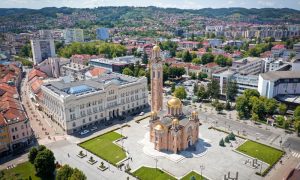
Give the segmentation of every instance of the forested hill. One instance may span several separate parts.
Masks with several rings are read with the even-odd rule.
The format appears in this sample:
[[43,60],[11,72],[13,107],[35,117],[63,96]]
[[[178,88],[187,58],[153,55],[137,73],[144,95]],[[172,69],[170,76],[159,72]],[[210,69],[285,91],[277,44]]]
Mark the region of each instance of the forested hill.
[[177,16],[181,18],[186,18],[198,16],[213,18],[219,20],[241,22],[246,22],[264,24],[278,24],[280,25],[284,23],[300,24],[300,11],[286,8],[279,9],[269,8],[258,9],[234,8],[222,8],[216,9],[208,8],[195,10],[189,9],[163,8],[155,7],[151,6],[147,7],[133,7],[123,6],[121,7],[101,7],[89,9],[85,8],[73,8],[63,7],[61,8],[49,7],[36,10],[34,9],[10,9],[0,8],[0,22],[2,26],[12,27],[16,24],[20,25],[24,24],[29,26],[32,25],[42,28],[49,27],[58,27],[58,19],[66,15],[73,21],[73,24],[69,24],[66,26],[75,27],[81,27],[85,28],[91,25],[103,25],[107,26],[126,25],[130,21],[138,21],[143,22],[149,20],[155,21],[159,19],[152,17],[165,18]]

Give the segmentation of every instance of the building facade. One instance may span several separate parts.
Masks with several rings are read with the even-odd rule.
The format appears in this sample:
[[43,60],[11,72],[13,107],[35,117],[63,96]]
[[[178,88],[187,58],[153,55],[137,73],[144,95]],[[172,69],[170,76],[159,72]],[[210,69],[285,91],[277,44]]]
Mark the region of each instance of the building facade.
[[258,90],[261,96],[264,96],[268,98],[272,98],[277,96],[279,95],[283,96],[284,95],[299,95],[300,93],[300,73],[296,71],[278,71],[274,72],[270,71],[271,72],[264,73],[259,75]]
[[257,75],[264,72],[264,60],[261,58],[248,57],[240,60],[234,61],[233,61],[232,65],[231,70],[242,75]]
[[55,51],[55,47],[54,40],[52,39],[33,39],[32,41],[31,39],[31,44],[33,59],[34,64],[37,65],[46,59],[50,57],[55,57],[56,55]]
[[199,121],[197,112],[192,112],[191,114],[184,110],[182,102],[177,98],[173,98],[167,102],[167,108],[163,110],[163,72],[162,63],[160,55],[160,50],[159,46],[154,46],[152,52],[152,58],[150,62],[151,90],[151,105],[152,113],[151,111],[150,130],[150,141],[154,144],[154,148],[159,151],[168,151],[174,153],[185,150],[188,148],[195,148],[195,143],[199,142],[198,141],[199,127]]
[[154,144],[154,148],[159,151],[168,151],[173,153],[177,153],[181,151],[185,150],[189,148],[195,149],[195,145],[198,141],[199,127],[199,120],[197,112],[194,111],[190,113],[188,111],[184,111],[183,106],[181,102],[178,98],[171,98],[167,103],[167,109],[161,111],[157,113],[156,111],[152,111],[151,115],[150,126],[150,141]]
[[102,28],[104,27],[96,29],[96,38],[99,40],[105,40],[109,39],[109,32],[107,28]]
[[43,101],[43,108],[47,114],[63,128],[68,134],[73,133],[94,124],[102,123],[138,110],[142,109],[148,105],[147,81],[146,77],[138,78],[115,73],[107,73],[93,79],[77,81],[75,82],[65,82],[62,80],[54,82],[45,83],[42,88],[44,98]]
[[81,29],[65,29],[63,32],[63,36],[66,44],[69,44],[73,42],[84,42],[84,37],[83,30]]
[[157,112],[161,110],[162,109],[163,99],[163,69],[162,60],[160,56],[160,47],[158,46],[154,46],[153,49],[152,56],[150,64],[151,88],[151,105],[152,111],[156,111]]

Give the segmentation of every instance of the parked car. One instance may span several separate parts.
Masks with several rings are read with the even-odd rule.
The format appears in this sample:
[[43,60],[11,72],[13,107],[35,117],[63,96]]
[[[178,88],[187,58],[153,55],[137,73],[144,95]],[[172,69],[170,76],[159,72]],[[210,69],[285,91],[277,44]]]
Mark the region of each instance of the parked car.
[[84,130],[80,132],[80,135],[84,135],[90,132],[89,130]]
[[106,121],[105,124],[105,126],[111,125],[112,123],[111,119],[110,121]]
[[142,112],[138,115],[141,116],[142,116],[146,113]]
[[91,131],[96,131],[98,129],[97,126],[95,126],[91,128]]

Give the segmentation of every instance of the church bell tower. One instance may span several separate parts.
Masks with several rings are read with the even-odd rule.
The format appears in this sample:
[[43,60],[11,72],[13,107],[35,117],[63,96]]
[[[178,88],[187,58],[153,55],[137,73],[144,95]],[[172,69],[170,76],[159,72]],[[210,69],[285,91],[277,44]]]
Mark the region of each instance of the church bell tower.
[[150,62],[150,69],[151,75],[150,73],[151,79],[151,107],[152,111],[157,112],[161,110],[162,110],[163,100],[163,69],[162,60],[160,56],[160,47],[156,45],[156,46],[153,47],[152,54]]

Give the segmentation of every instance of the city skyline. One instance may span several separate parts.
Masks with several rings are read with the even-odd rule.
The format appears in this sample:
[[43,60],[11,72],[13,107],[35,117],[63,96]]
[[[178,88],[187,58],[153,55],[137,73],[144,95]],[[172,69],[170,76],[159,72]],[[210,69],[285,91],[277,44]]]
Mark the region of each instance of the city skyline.
[[119,0],[115,1],[101,0],[91,0],[83,2],[79,0],[25,0],[5,0],[0,3],[0,8],[25,8],[38,9],[46,7],[61,7],[84,8],[92,8],[102,6],[133,6],[137,7],[154,6],[166,8],[194,9],[211,8],[227,8],[232,7],[255,8],[288,8],[300,10],[300,0],[288,0],[284,1],[276,0],[258,0],[252,1],[248,0],[244,1],[230,0],[212,0],[208,2],[193,0],[182,0],[184,1],[176,0],[156,0],[144,2],[145,1],[131,0]]

